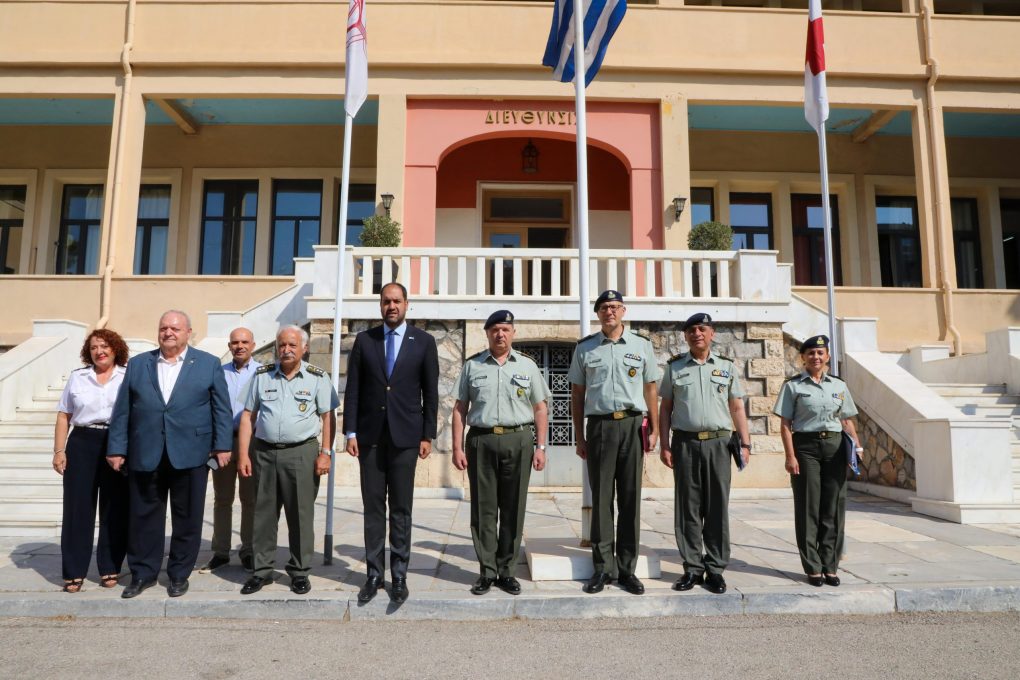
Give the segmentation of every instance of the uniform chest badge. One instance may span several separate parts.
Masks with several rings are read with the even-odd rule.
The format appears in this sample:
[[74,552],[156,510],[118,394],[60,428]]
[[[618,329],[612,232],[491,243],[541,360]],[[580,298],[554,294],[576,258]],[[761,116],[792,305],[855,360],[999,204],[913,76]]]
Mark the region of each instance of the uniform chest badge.
[[842,393],[834,393],[832,396],[833,400],[842,402],[844,399],[844,393],[840,392]]
[[729,371],[716,369],[717,370],[713,370],[711,375],[714,377],[721,377],[726,378],[730,377]]
[[638,361],[643,361],[643,357],[641,355],[630,353],[626,353],[628,354],[624,354],[625,358]]
[[522,397],[525,395],[525,391],[523,387],[518,387],[517,392],[517,396]]
[[628,370],[628,374],[630,377],[634,377],[637,373],[637,369],[632,367]]
[[298,405],[298,407],[299,411],[303,413],[307,410],[307,403],[303,402]]
[[717,386],[717,390],[719,393],[723,393],[725,390],[725,386],[723,385],[719,385]]

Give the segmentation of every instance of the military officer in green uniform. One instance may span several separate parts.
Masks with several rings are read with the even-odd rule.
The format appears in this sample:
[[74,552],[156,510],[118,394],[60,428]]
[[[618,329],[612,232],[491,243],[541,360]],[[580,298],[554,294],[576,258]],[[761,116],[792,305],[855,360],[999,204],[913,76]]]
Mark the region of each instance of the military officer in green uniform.
[[[515,333],[514,316],[509,310],[499,310],[488,317],[484,325],[489,348],[472,356],[464,364],[455,391],[457,396],[452,419],[453,465],[460,471],[467,469],[471,496],[471,534],[480,568],[480,575],[470,591],[477,596],[488,592],[492,584],[512,595],[518,595],[522,588],[514,576],[522,535],[531,467],[539,471],[544,470],[547,429],[547,400],[549,393],[544,377],[534,361],[511,348]],[[463,446],[465,422],[469,427],[466,454]]]
[[[616,578],[621,587],[633,594],[643,594],[644,586],[634,574],[638,555],[640,516],[640,496],[644,451],[654,450],[658,434],[657,382],[661,374],[649,338],[625,328],[623,321],[626,310],[622,295],[616,290],[606,290],[596,299],[595,308],[602,330],[579,340],[567,375],[571,385],[571,411],[575,434],[577,455],[586,461],[592,494],[591,538],[594,574],[584,588],[586,593],[598,593]],[[613,504],[615,493],[619,515],[614,541]]]
[[731,475],[731,456],[728,444],[735,428],[740,440],[743,465],[749,461],[750,443],[743,399],[744,393],[733,361],[711,350],[714,328],[711,316],[705,312],[692,315],[684,324],[683,333],[690,351],[671,357],[660,390],[660,421],[669,421],[672,432],[671,440],[662,439],[660,457],[664,464],[673,470],[675,486],[674,501],[675,535],[684,566],[684,573],[674,584],[673,588],[684,592],[703,582],[710,592],[721,594],[727,590],[722,573],[728,564],[730,554],[728,512]]
[[[284,510],[288,526],[290,558],[285,568],[291,578],[290,590],[300,595],[310,591],[309,579],[314,537],[314,505],[321,475],[328,473],[331,463],[336,409],[339,405],[338,396],[324,371],[301,360],[307,349],[308,337],[304,330],[295,326],[284,326],[276,336],[277,364],[259,367],[251,380],[239,429],[239,473],[245,477],[254,474],[256,491],[253,524],[254,573],[242,587],[241,594],[252,594],[273,580],[280,508]],[[249,443],[253,434],[255,439],[249,456]]]
[[843,429],[849,434],[860,453],[859,440],[852,419],[858,412],[845,382],[828,373],[830,339],[822,334],[806,339],[800,351],[805,370],[784,383],[773,411],[782,419],[781,434],[786,456],[786,470],[790,473],[794,500],[795,531],[802,564],[810,584],[819,587],[825,583],[832,586],[841,584],[837,572],[843,539],[845,512],[846,478],[848,463],[841,447]]

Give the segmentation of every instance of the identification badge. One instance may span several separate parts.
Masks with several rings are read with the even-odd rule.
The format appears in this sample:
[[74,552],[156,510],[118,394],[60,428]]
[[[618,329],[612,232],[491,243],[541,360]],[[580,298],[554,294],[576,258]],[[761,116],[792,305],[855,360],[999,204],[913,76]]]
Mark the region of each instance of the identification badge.
[[307,403],[303,402],[301,402],[298,406],[299,411],[303,413],[307,410]]
[[637,372],[636,368],[631,367],[628,371],[628,376],[633,377],[635,376]]

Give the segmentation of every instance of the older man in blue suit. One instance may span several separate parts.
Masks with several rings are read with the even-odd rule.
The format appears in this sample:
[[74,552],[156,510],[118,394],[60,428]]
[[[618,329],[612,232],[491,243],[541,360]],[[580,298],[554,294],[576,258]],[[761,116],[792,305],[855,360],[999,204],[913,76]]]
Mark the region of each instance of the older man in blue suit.
[[133,579],[121,595],[130,599],[155,584],[162,562],[165,531],[166,506],[169,495],[172,529],[169,558],[167,563],[168,595],[175,598],[184,594],[199,551],[209,464],[224,465],[230,461],[232,438],[232,413],[226,384],[218,358],[187,345],[193,329],[186,313],[171,309],[160,317],[158,336],[159,349],[131,358],[111,416],[107,453],[109,463],[116,471],[127,465],[129,488],[129,541],[127,558]]

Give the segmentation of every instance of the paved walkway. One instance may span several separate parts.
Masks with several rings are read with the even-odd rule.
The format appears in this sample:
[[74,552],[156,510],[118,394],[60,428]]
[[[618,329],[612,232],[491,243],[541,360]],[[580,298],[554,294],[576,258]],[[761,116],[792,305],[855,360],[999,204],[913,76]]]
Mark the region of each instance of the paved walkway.
[[[672,501],[647,499],[642,503],[642,545],[660,554],[662,578],[646,581],[647,594],[638,598],[612,586],[597,596],[582,594],[580,581],[532,582],[523,557],[517,574],[524,593],[515,598],[495,590],[479,598],[467,592],[478,573],[469,531],[469,507],[467,501],[420,498],[415,500],[413,546],[408,584],[412,597],[398,608],[382,593],[368,606],[359,606],[355,597],[364,577],[361,505],[359,498],[336,499],[333,565],[323,567],[321,552],[316,555],[310,595],[292,595],[282,568],[288,556],[285,547],[278,552],[279,581],[253,596],[240,596],[239,590],[247,575],[236,561],[212,574],[193,574],[189,594],[170,600],[162,587],[151,589],[131,601],[119,599],[120,587],[108,592],[98,585],[94,569],[81,595],[61,593],[59,539],[0,537],[0,616],[181,616],[350,619],[382,617],[449,619],[553,618],[764,613],[872,614],[902,611],[1020,611],[1020,525],[961,526],[912,513],[907,505],[851,492],[847,516],[847,554],[841,566],[842,587],[813,588],[803,580],[794,538],[791,500],[734,500],[731,504],[732,564],[725,574],[730,590],[719,597],[699,588],[683,594],[672,591],[670,586],[683,570],[674,542]],[[529,498],[526,537],[577,536],[580,531],[580,493],[532,493]],[[321,543],[325,511],[324,493],[317,508],[317,540]],[[202,561],[208,558],[211,527],[207,523]],[[281,545],[286,545],[286,529],[281,521]]]

